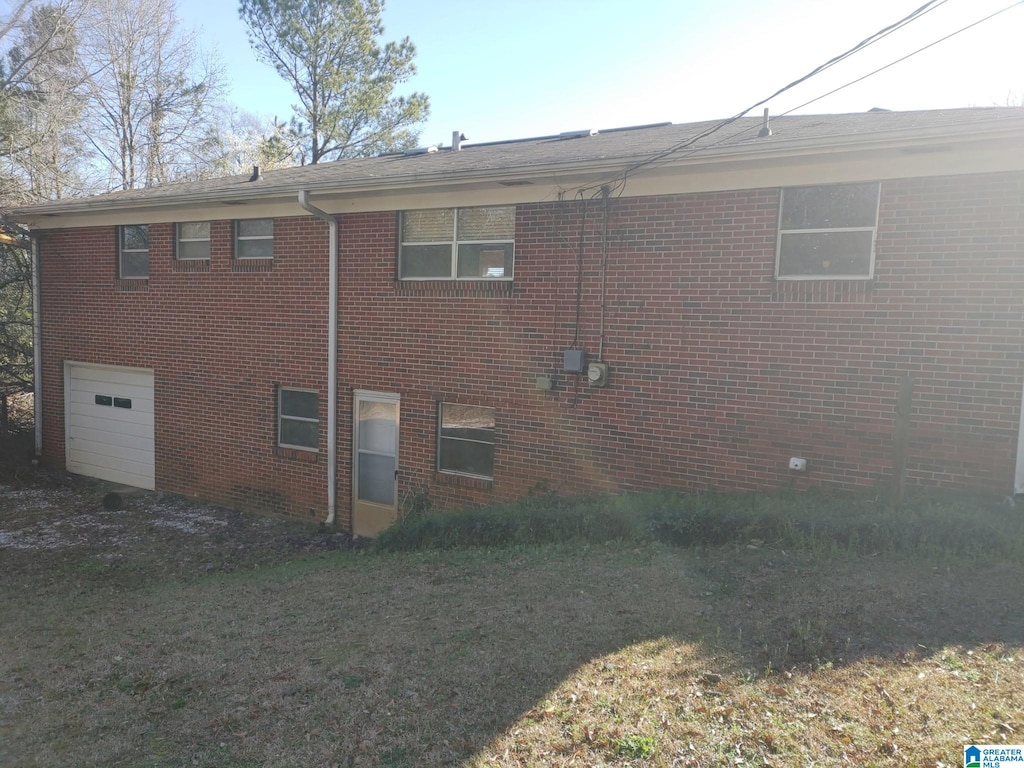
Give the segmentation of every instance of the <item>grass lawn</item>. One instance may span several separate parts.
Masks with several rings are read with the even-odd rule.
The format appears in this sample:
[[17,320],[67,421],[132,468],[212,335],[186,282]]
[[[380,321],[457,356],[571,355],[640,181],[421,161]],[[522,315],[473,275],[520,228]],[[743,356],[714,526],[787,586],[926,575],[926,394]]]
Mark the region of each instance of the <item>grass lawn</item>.
[[[57,555],[53,549],[6,561],[0,576],[0,766],[640,766],[961,766],[964,743],[1024,743],[1024,564],[1012,558],[793,551],[757,541],[690,550],[648,541],[610,544],[576,543],[401,553],[316,550],[256,561],[235,569],[179,572],[152,564],[111,567],[110,557]],[[166,557],[187,560],[186,546],[176,542]]]

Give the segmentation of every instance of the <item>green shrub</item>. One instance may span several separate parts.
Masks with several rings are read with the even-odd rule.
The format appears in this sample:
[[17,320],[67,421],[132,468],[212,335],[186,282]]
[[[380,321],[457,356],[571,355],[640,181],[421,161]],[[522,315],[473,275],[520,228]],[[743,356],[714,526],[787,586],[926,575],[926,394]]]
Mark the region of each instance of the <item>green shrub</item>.
[[677,546],[716,546],[760,540],[778,547],[798,549],[838,549],[861,553],[887,553],[952,554],[983,553],[1003,557],[1018,557],[1024,554],[1024,519],[1012,508],[976,497],[921,492],[896,511],[868,496],[815,493],[711,493],[663,495],[644,514],[652,538]]
[[559,497],[546,495],[538,497],[530,497],[514,503],[484,506],[466,510],[452,510],[404,517],[380,535],[375,545],[381,550],[402,551],[477,546],[523,545],[578,541],[603,542],[643,538],[642,523],[627,506],[617,503],[614,497],[602,496]]
[[966,555],[976,553],[1005,558],[1024,557],[1024,516],[1015,509],[978,498],[921,493],[896,511],[866,496],[819,493],[685,492],[666,490],[620,495],[594,495],[567,497],[544,494],[510,503],[457,511],[427,511],[405,516],[376,540],[379,550],[413,550],[479,546],[528,545],[565,542],[656,541],[679,547],[713,547],[760,542],[778,548],[865,553]]

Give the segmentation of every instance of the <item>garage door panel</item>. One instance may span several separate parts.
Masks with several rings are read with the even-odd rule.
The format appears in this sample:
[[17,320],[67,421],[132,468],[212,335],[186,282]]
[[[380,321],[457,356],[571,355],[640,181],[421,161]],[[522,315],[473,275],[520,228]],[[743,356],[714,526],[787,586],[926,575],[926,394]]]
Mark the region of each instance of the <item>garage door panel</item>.
[[[115,394],[119,397],[153,397],[153,388],[110,382],[76,382],[75,393],[79,394],[91,402],[97,394]],[[89,384],[83,387],[82,384]]]
[[[67,363],[67,452],[66,461],[69,471],[115,482],[151,489],[155,487],[154,380],[153,373],[141,370]],[[113,407],[114,398],[131,400],[131,408]],[[110,405],[96,404],[97,394],[110,398]]]
[[134,371],[73,366],[73,374],[76,385],[74,389],[89,392],[102,393],[113,385],[120,387],[134,387],[139,389],[141,393],[152,394],[153,374],[140,371]]
[[[75,435],[71,440],[76,446],[85,443],[106,443],[132,450],[153,452],[153,441],[147,436],[139,436],[100,430],[96,430],[82,427],[76,430]],[[112,435],[117,435],[117,440],[112,439]]]
[[154,486],[151,472],[145,472],[138,474],[124,471],[104,465],[97,465],[75,464],[68,462],[68,471],[73,473],[134,487],[153,490]]
[[149,424],[143,424],[92,417],[79,414],[73,414],[69,424],[73,428],[84,428],[112,434],[124,434],[150,438],[154,428]]
[[150,474],[153,468],[153,461],[123,459],[109,456],[105,454],[76,450],[76,463],[81,466],[94,467],[106,467],[115,471],[144,476]]
[[[70,400],[73,406],[93,406],[97,408],[102,408],[152,413],[154,409],[154,403],[152,399],[152,392],[146,392],[144,396],[127,394],[121,389],[116,390],[116,394],[109,388],[101,393],[74,391],[70,393]],[[97,394],[112,398],[126,398],[130,400],[131,408],[120,408],[113,405],[100,405],[96,403]]]
[[138,437],[127,437],[127,441],[135,443],[130,445],[113,443],[102,440],[92,440],[81,437],[75,437],[75,456],[79,457],[84,454],[95,454],[99,456],[108,456],[115,459],[121,459],[140,462],[144,464],[153,464],[153,444],[144,445],[144,438]]
[[150,426],[154,425],[154,414],[149,412],[83,403],[72,403],[70,413],[71,417],[81,417],[122,422],[135,423]]

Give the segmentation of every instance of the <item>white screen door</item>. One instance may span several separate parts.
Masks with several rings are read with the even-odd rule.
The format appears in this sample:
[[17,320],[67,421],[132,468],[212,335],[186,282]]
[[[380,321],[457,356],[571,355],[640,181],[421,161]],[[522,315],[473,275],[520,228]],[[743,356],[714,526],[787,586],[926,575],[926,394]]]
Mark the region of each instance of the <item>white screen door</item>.
[[373,536],[391,524],[397,516],[397,485],[400,396],[396,394],[371,392],[356,390],[354,400],[353,473],[353,533],[363,536]]

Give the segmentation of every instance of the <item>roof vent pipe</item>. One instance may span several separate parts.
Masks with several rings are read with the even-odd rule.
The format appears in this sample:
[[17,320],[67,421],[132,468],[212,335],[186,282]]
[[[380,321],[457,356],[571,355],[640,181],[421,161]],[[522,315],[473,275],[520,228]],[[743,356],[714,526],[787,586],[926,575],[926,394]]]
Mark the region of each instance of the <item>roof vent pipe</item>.
[[253,172],[249,179],[249,182],[253,182],[261,180],[262,178],[261,170],[259,165],[253,165]]
[[462,132],[458,131],[454,131],[452,135],[452,147],[451,147],[453,151],[461,151],[461,143],[466,140],[465,136]]
[[763,122],[762,127],[758,135],[760,138],[769,137],[773,135],[770,125],[769,112],[769,108],[765,107],[763,113]]
[[561,132],[558,136],[559,139],[570,139],[586,137],[597,135],[600,132],[596,129],[585,129],[579,130]]

